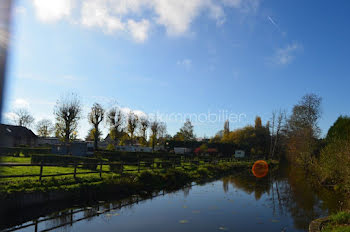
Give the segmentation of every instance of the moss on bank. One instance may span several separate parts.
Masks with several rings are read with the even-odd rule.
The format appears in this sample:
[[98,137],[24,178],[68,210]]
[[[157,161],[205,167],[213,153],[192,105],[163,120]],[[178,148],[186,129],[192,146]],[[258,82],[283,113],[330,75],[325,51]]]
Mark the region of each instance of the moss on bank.
[[[253,163],[252,161],[227,162],[216,164],[205,164],[186,169],[180,168],[164,170],[145,171],[138,173],[127,174],[122,176],[115,174],[104,175],[102,179],[94,175],[86,175],[77,178],[69,177],[44,179],[42,181],[18,178],[1,184],[0,189],[0,199],[5,199],[15,194],[39,192],[52,192],[59,191],[77,193],[98,192],[100,191],[114,193],[120,193],[124,195],[133,194],[146,191],[147,192],[165,189],[180,187],[186,184],[194,181],[199,182],[203,180],[220,177],[240,171],[249,171]],[[269,161],[271,166],[276,166],[277,161]]]
[[328,221],[324,226],[323,224],[322,232],[350,232],[350,212],[339,212],[339,213],[329,216]]

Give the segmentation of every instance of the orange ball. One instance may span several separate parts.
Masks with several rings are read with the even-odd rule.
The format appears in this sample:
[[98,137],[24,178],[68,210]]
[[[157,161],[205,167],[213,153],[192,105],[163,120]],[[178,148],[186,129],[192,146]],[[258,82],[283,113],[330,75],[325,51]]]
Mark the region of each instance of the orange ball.
[[268,173],[268,165],[266,161],[262,160],[259,160],[255,162],[252,168],[252,172],[254,176],[258,178],[262,178],[266,176]]

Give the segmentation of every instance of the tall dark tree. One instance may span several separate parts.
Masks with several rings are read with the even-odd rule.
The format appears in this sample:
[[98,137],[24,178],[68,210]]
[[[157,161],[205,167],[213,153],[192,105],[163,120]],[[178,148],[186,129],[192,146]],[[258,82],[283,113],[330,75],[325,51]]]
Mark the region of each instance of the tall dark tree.
[[336,121],[330,128],[327,134],[326,138],[327,142],[331,142],[334,140],[340,139],[343,140],[349,140],[350,138],[350,117],[346,116],[340,116]]
[[88,115],[89,122],[93,127],[92,134],[93,132],[94,145],[94,149],[97,150],[98,148],[98,142],[100,139],[101,134],[102,134],[100,129],[99,127],[100,123],[104,120],[105,111],[101,105],[97,103],[94,103],[93,108],[92,106],[91,111]]
[[191,141],[195,140],[194,129],[192,128],[194,128],[190,120],[188,118],[181,129],[180,127],[180,131],[175,135],[175,139],[181,141]]
[[76,138],[77,130],[78,123],[81,117],[82,108],[81,103],[79,99],[76,94],[70,93],[60,98],[57,102],[55,106],[54,113],[56,117],[56,135],[62,138],[65,143],[68,143],[75,138]]
[[288,120],[288,133],[287,152],[287,156],[290,161],[300,164],[305,170],[308,170],[315,154],[317,147],[317,142],[320,132],[318,125],[318,121],[321,115],[321,103],[322,99],[318,96],[314,94],[308,94],[303,96],[301,100],[298,104],[293,107],[292,114]]

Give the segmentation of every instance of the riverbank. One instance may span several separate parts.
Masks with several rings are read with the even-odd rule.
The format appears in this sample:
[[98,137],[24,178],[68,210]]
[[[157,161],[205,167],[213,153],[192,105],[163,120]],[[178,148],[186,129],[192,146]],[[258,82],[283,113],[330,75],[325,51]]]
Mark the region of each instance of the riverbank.
[[[166,189],[178,188],[192,182],[200,182],[206,180],[220,177],[237,172],[249,171],[253,164],[253,161],[237,161],[233,162],[225,162],[218,164],[204,164],[188,169],[178,168],[174,169],[162,170],[145,171],[138,173],[126,174],[122,176],[115,174],[105,175],[102,179],[95,176],[86,176],[79,178],[66,177],[57,179],[53,178],[47,179],[41,181],[35,180],[21,180],[11,181],[6,184],[1,186],[0,193],[0,199],[4,208],[12,208],[23,207],[66,199],[87,198],[95,198],[102,195],[116,195],[124,197],[136,194],[146,194],[150,192]],[[279,164],[275,161],[268,161],[271,168]]]
[[313,221],[310,223],[309,232],[350,232],[350,212],[346,211],[342,211],[324,218],[317,219]]

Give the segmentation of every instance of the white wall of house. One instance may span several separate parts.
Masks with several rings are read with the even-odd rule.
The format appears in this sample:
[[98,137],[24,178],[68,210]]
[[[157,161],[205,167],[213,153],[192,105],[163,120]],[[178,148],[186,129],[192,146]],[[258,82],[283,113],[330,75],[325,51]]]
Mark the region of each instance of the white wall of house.
[[174,153],[177,154],[181,155],[186,154],[191,152],[191,149],[187,148],[179,147],[174,147]]
[[39,147],[41,145],[57,145],[61,143],[59,139],[60,138],[52,137],[39,137],[38,139],[38,143]]
[[134,152],[152,152],[152,148],[150,147],[134,146],[116,146],[116,151]]
[[244,158],[245,156],[245,151],[241,150],[236,150],[235,153],[235,158]]

